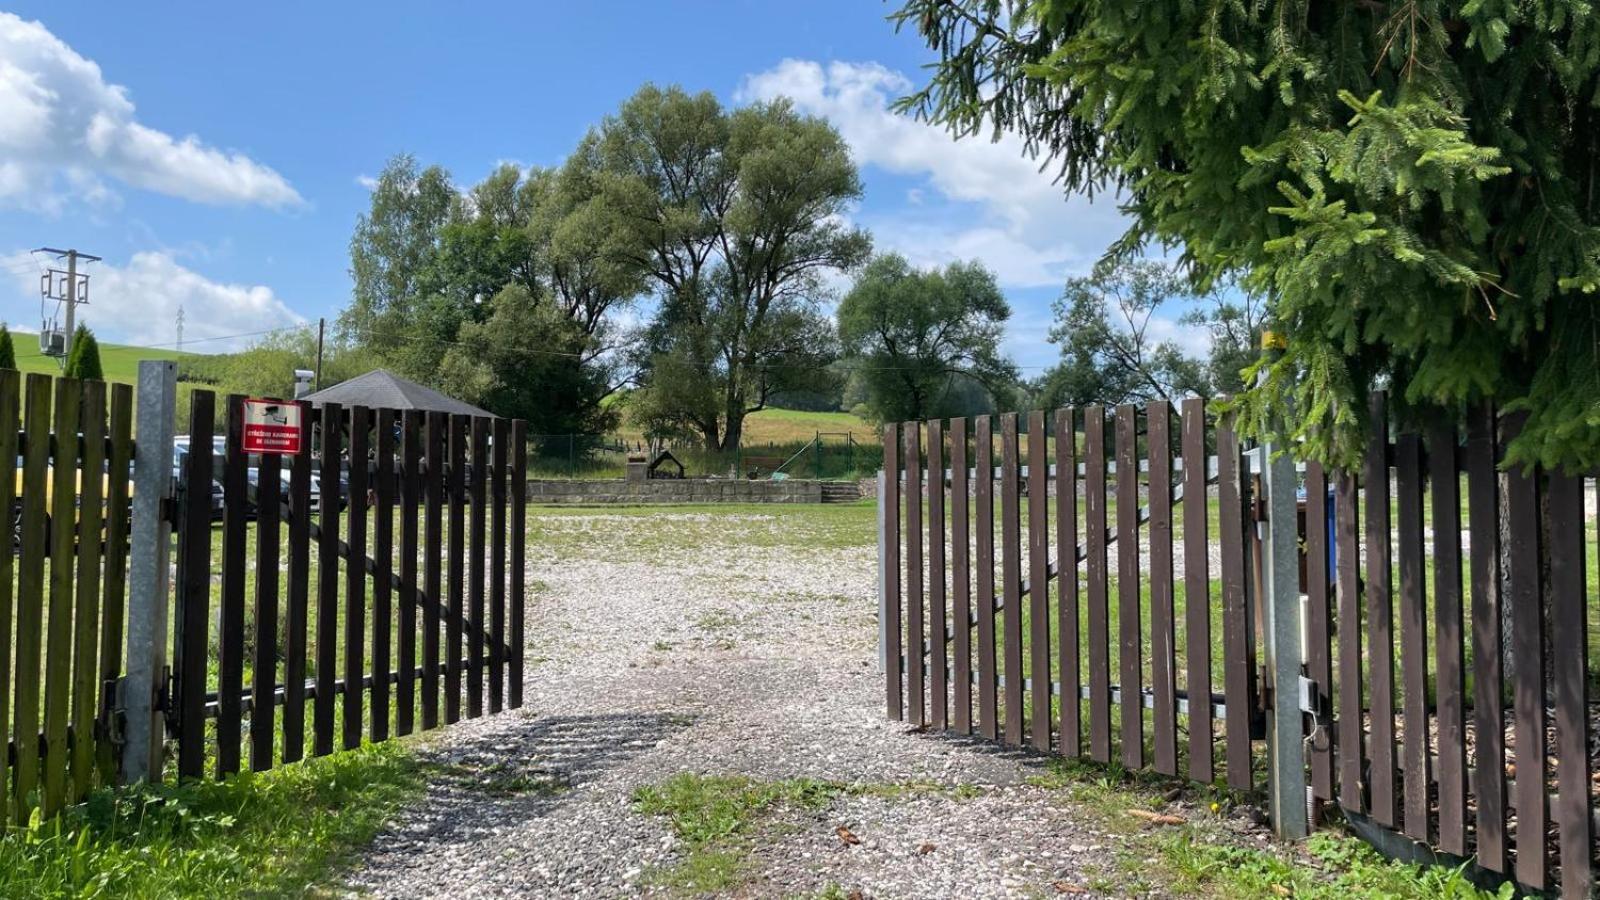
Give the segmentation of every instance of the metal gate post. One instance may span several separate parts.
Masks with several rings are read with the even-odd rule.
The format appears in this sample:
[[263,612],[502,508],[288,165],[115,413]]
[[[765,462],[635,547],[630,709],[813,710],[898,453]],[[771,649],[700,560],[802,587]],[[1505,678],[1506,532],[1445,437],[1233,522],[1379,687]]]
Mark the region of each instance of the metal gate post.
[[1263,479],[1267,514],[1265,547],[1264,649],[1268,674],[1271,680],[1268,731],[1268,784],[1271,822],[1279,839],[1298,840],[1308,836],[1303,712],[1299,701],[1301,673],[1301,600],[1298,570],[1297,483],[1296,466],[1284,447],[1269,444],[1265,449]]
[[166,675],[166,640],[168,627],[171,524],[168,515],[173,489],[172,474],[176,403],[176,363],[171,361],[148,360],[139,362],[132,504],[132,520],[126,642],[126,664],[118,695],[123,737],[120,778],[123,783],[161,779],[165,733],[164,713],[159,702]]

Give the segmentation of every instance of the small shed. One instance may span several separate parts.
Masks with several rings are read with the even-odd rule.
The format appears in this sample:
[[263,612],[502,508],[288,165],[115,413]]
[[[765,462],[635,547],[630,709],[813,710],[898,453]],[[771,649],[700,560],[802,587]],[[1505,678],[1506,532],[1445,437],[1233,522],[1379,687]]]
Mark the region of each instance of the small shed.
[[669,450],[660,450],[647,466],[646,477],[650,479],[683,479],[685,475],[685,467]]
[[357,406],[395,410],[417,410],[494,418],[492,413],[396,375],[386,370],[378,369],[302,397],[317,409],[329,402],[337,403],[344,407]]

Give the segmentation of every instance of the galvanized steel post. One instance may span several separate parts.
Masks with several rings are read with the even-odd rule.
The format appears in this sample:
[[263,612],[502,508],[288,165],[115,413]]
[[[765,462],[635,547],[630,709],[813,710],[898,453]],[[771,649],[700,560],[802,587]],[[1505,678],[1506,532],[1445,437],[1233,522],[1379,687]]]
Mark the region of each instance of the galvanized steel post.
[[161,779],[166,723],[160,701],[165,680],[169,601],[171,524],[167,514],[173,494],[173,442],[176,406],[176,363],[171,361],[148,360],[138,363],[137,412],[133,475],[132,520],[126,642],[126,669],[118,694],[123,736],[120,779],[124,783]]

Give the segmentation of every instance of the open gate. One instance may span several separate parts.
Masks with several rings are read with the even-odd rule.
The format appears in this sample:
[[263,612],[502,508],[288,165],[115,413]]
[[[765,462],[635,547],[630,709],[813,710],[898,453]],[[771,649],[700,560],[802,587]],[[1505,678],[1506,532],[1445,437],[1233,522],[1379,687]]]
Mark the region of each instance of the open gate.
[[1600,750],[1591,742],[1596,667],[1588,635],[1600,597],[1586,566],[1600,566],[1600,540],[1592,529],[1600,492],[1595,474],[1507,468],[1503,453],[1521,418],[1476,408],[1461,421],[1398,421],[1380,391],[1370,397],[1366,459],[1352,472],[1294,465],[1261,449],[1243,455],[1235,434],[1198,399],[1183,400],[1178,432],[1168,402],[1055,412],[999,416],[998,466],[991,417],[888,425],[879,487],[881,640],[888,716],[935,728],[1212,783],[1219,749],[1228,786],[1265,792],[1281,835],[1304,834],[1307,808],[1336,810],[1364,837],[1537,890],[1587,898],[1593,889]]

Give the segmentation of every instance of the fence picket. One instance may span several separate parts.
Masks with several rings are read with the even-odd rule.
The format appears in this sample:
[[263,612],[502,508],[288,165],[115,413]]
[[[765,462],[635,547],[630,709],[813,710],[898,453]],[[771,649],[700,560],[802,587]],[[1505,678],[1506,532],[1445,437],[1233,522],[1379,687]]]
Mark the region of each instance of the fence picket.
[[[8,538],[13,545],[8,552],[0,552],[0,736],[11,735],[11,708],[13,637],[20,618],[16,592],[16,559],[20,550],[19,539],[26,544],[25,533],[14,533]],[[19,443],[19,409],[21,385],[20,375],[15,370],[0,370],[0,508],[9,512],[11,521],[16,522],[22,499],[17,495]],[[12,759],[0,760],[0,832],[13,821],[13,805],[10,799],[11,765],[19,765],[25,754],[21,752],[21,742],[13,744],[18,748]]]
[[419,587],[418,582],[418,520],[420,512],[421,411],[405,410],[401,417],[399,492],[400,498],[400,587],[398,599],[396,711],[396,734],[403,736],[414,731],[417,700],[416,683]]
[[54,419],[51,482],[50,569],[45,651],[44,734],[43,784],[41,806],[45,816],[53,815],[67,800],[66,766],[73,645],[72,625],[75,529],[73,519],[79,458],[78,424],[82,395],[82,381],[63,377],[55,381]]
[[1549,475],[1547,500],[1550,541],[1548,578],[1550,625],[1550,700],[1554,708],[1556,775],[1557,789],[1551,809],[1558,829],[1561,895],[1567,898],[1590,898],[1594,881],[1591,866],[1593,831],[1589,770],[1587,630],[1585,564],[1584,481],[1579,477],[1563,473]]
[[179,589],[175,632],[177,645],[174,657],[177,675],[178,735],[178,774],[183,777],[198,778],[203,774],[207,659],[210,624],[211,512],[213,460],[211,449],[216,396],[210,391],[196,390],[191,393],[190,420],[190,450],[185,457],[179,547]]
[[361,688],[365,667],[366,572],[363,559],[367,548],[368,466],[369,433],[371,425],[370,411],[366,407],[354,405],[349,408],[348,458],[349,504],[347,522],[347,540],[349,555],[345,561],[344,636],[343,653],[345,689],[342,706],[342,749],[354,749],[360,745],[363,720],[364,693]]
[[395,563],[393,546],[395,486],[395,446],[396,414],[390,410],[377,410],[374,423],[375,439],[373,482],[375,505],[373,513],[372,555],[375,562],[372,575],[372,682],[369,733],[374,742],[388,739],[391,712],[390,683],[392,668],[393,599],[394,595],[393,570]]
[[[1305,533],[1304,537],[1305,589],[1308,597],[1309,619],[1305,626],[1308,639],[1307,672],[1315,686],[1314,704],[1319,711],[1331,714],[1333,689],[1331,652],[1332,620],[1327,515],[1329,510],[1326,473],[1321,464],[1312,461],[1306,465]],[[1323,722],[1319,721],[1307,746],[1311,771],[1310,784],[1314,797],[1320,800],[1330,800],[1334,797],[1332,735]]]
[[[45,593],[44,562],[47,554],[48,520],[46,490],[23,491],[20,499],[21,544],[17,579],[15,715],[12,744],[15,762],[13,822],[27,822],[29,806],[38,783],[43,624],[43,604]],[[51,378],[41,374],[30,374],[26,377],[22,484],[44,485],[48,476],[50,442],[44,437],[50,433]]]
[[443,536],[443,499],[445,487],[445,431],[449,420],[444,413],[430,412],[426,415],[425,460],[425,505],[423,565],[424,570],[422,648],[423,663],[422,684],[422,728],[426,730],[438,727],[441,659],[440,653],[441,563],[444,551]]
[[904,652],[907,660],[906,690],[908,718],[915,726],[927,725],[925,706],[925,675],[924,568],[922,518],[923,497],[920,423],[906,423],[903,430],[905,479],[905,522],[904,526],[906,607]]
[[513,709],[521,707],[523,702],[525,605],[525,572],[527,507],[526,498],[527,484],[526,461],[526,421],[519,419],[512,422],[512,504],[510,576],[510,658],[508,662],[510,677],[508,705]]
[[1115,430],[1117,519],[1117,584],[1119,627],[1120,736],[1122,765],[1132,770],[1144,765],[1142,681],[1141,561],[1139,554],[1139,490],[1137,440],[1137,408],[1131,404],[1121,404],[1115,411]]
[[1459,484],[1456,429],[1450,424],[1437,424],[1428,431],[1428,458],[1433,527],[1434,597],[1435,602],[1437,727],[1438,735],[1438,840],[1440,849],[1461,856],[1468,854],[1466,820],[1466,772],[1462,613],[1462,593]]
[[1210,566],[1209,556],[1205,401],[1198,397],[1185,399],[1182,404],[1183,516],[1186,665],[1185,685],[1189,704],[1189,776],[1206,784],[1215,778],[1212,714]]
[[257,482],[257,528],[254,624],[255,641],[251,683],[250,753],[251,769],[262,772],[273,765],[277,678],[278,592],[280,547],[281,493],[281,456],[275,453],[263,453],[260,459]]
[[1107,527],[1107,469],[1105,455],[1105,413],[1100,406],[1087,406],[1084,412],[1085,444],[1085,511],[1087,603],[1087,635],[1089,664],[1090,754],[1094,760],[1104,763],[1111,761],[1109,639],[1109,605]]
[[113,476],[106,472],[106,382],[94,380],[83,382],[78,430],[81,441],[75,544],[76,562],[76,599],[71,621],[74,629],[72,670],[70,782],[66,801],[75,803],[87,796],[95,781],[95,738],[96,702],[99,695],[96,651],[99,633],[101,554],[104,523],[103,495],[106,482]]
[[1002,556],[1001,571],[1003,601],[1004,715],[1005,739],[1008,744],[1021,745],[1023,738],[1024,717],[1023,628],[1021,609],[1020,487],[1018,422],[1016,413],[1008,413],[1001,416],[1001,496]]
[[1358,543],[1358,487],[1354,474],[1341,471],[1335,481],[1336,598],[1337,605],[1339,652],[1338,738],[1339,800],[1343,808],[1358,812],[1366,809],[1362,794],[1364,746],[1362,682],[1360,561]]
[[1476,805],[1475,835],[1478,864],[1493,872],[1507,872],[1505,747],[1503,695],[1500,500],[1496,414],[1492,407],[1483,404],[1469,411],[1466,456],[1468,480],[1472,640],[1474,666],[1473,715],[1475,747],[1472,789]]
[[1031,738],[1034,749],[1048,753],[1051,742],[1051,652],[1049,626],[1049,580],[1048,475],[1050,460],[1046,437],[1044,412],[1035,410],[1028,416],[1028,453],[1029,475],[1027,480],[1029,581],[1030,669],[1032,682],[1031,699]]
[[1386,398],[1382,392],[1374,392],[1369,399],[1369,430],[1363,470],[1366,523],[1366,577],[1363,582],[1366,605],[1371,733],[1369,743],[1370,775],[1370,816],[1380,824],[1393,829],[1397,824],[1395,769],[1393,647],[1393,599],[1391,591],[1390,495],[1388,435]]
[[[284,645],[285,706],[283,716],[283,762],[299,761],[304,755],[305,693],[309,601],[312,455],[309,445],[292,458],[290,466],[287,579]],[[308,402],[299,401],[300,414],[308,435],[313,429],[318,415]],[[331,486],[319,493],[319,503],[337,502],[337,490]]]
[[466,575],[464,569],[465,535],[466,463],[470,416],[452,414],[449,418],[448,514],[449,519],[448,572],[448,606],[446,610],[445,723],[453,723],[460,720],[463,670],[462,649],[462,622],[465,615],[464,594]]
[[1055,418],[1055,445],[1057,512],[1057,557],[1058,620],[1057,629],[1059,681],[1061,686],[1058,752],[1069,757],[1081,755],[1081,699],[1079,614],[1077,499],[1076,440],[1073,408],[1057,410]]
[[[114,706],[115,681],[123,672],[122,659],[128,567],[132,449],[133,390],[129,384],[110,384],[109,452],[107,466],[106,533],[98,682],[101,695],[98,707],[102,724],[95,744],[102,783],[111,783],[117,773],[117,745],[109,739],[109,712]],[[10,466],[15,466],[15,446],[7,447],[0,441],[0,456],[8,457]],[[0,568],[0,580],[10,585],[11,575],[8,565]],[[0,431],[7,429],[14,420],[0,415]],[[13,476],[0,465],[0,478],[10,482]],[[4,731],[4,705],[0,703],[0,732]],[[0,797],[4,796],[4,781],[0,778]],[[4,680],[0,677],[0,694],[4,693]],[[0,404],[4,404],[3,389],[0,385]],[[8,486],[0,497],[10,497]],[[0,672],[5,669],[4,661],[0,659]],[[9,609],[0,611],[9,619]],[[0,811],[0,825],[5,818]]]
[[1219,527],[1223,621],[1226,758],[1226,780],[1231,788],[1246,790],[1252,788],[1251,753],[1251,715],[1255,705],[1251,671],[1254,661],[1250,644],[1251,624],[1246,583],[1246,548],[1248,544],[1245,510],[1248,501],[1242,468],[1239,442],[1231,423],[1221,423],[1217,429]]
[[[239,771],[242,711],[244,606],[247,569],[246,519],[248,488],[245,453],[242,448],[244,396],[232,393],[225,400],[226,430],[222,476],[224,499],[221,594],[219,606],[216,776],[220,778]],[[191,444],[190,453],[211,452],[212,446],[209,436],[205,444]]]
[[341,502],[348,498],[354,515],[356,498],[346,496],[340,473],[340,463],[344,412],[338,403],[323,404],[321,415],[320,528],[318,546],[318,590],[316,624],[316,692],[314,700],[314,755],[323,756],[333,752],[335,697],[335,682],[337,677],[339,523]]
[[972,734],[972,614],[969,485],[966,418],[954,418],[950,423],[951,515],[951,550],[953,597],[951,619],[954,631],[954,658],[952,726],[958,734]]
[[475,718],[483,715],[484,705],[485,652],[484,629],[485,605],[485,559],[487,483],[492,476],[487,450],[488,420],[480,416],[472,416],[470,428],[470,467],[467,472],[470,505],[468,558],[468,610],[470,638],[468,645],[467,704],[468,716]]
[[885,424],[882,444],[884,452],[884,495],[879,502],[883,505],[882,526],[885,530],[881,545],[886,556],[882,563],[885,574],[884,621],[880,626],[885,637],[886,711],[890,718],[900,720],[904,718],[904,678],[905,660],[901,633],[904,603],[901,592],[900,512],[901,472],[898,457],[900,442],[898,424]]
[[[1507,568],[1512,636],[1515,775],[1512,799],[1516,812],[1515,876],[1527,888],[1545,889],[1545,838],[1548,822],[1545,755],[1545,697],[1544,692],[1543,599],[1539,584],[1541,547],[1538,478],[1515,466],[1505,473],[1508,546]],[[1507,425],[1507,444],[1518,434],[1523,417],[1520,413]]]
[[489,713],[499,713],[504,705],[505,682],[506,568],[506,485],[507,445],[509,441],[509,421],[497,417],[493,422],[491,489],[490,579],[489,614],[490,626],[489,663]]
[[1428,652],[1425,572],[1423,554],[1423,488],[1421,470],[1421,437],[1411,431],[1398,437],[1396,453],[1401,630],[1401,663],[1403,690],[1404,833],[1424,843],[1429,837],[1429,769]]
[[943,730],[948,726],[948,646],[946,630],[946,568],[945,551],[944,440],[941,420],[927,421],[927,512],[928,602],[929,697],[932,728]]
[[977,479],[974,515],[977,523],[975,592],[977,618],[978,656],[979,734],[993,741],[999,736],[998,714],[994,567],[993,437],[991,416],[984,415],[977,418],[975,426],[975,471]]
[[1159,773],[1178,775],[1176,704],[1176,658],[1174,616],[1172,525],[1171,405],[1165,401],[1153,401],[1146,408],[1149,514],[1149,539],[1151,674],[1154,713],[1153,766]]

